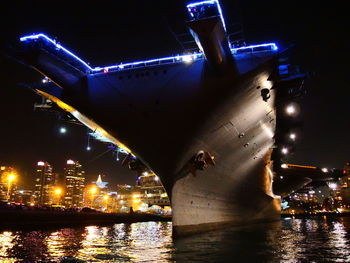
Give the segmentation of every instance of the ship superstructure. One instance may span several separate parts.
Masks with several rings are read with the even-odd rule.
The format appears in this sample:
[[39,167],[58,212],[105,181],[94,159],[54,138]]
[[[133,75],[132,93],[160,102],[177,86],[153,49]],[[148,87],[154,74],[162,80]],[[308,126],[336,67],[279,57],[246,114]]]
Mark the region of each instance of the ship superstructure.
[[[37,93],[53,102],[91,129],[97,137],[115,145],[128,155],[123,162],[140,173],[150,169],[159,176],[170,197],[172,206],[174,233],[181,234],[205,230],[228,223],[238,224],[263,220],[273,220],[279,217],[280,199],[272,193],[273,170],[271,156],[273,150],[277,115],[275,100],[284,106],[290,97],[297,96],[297,92],[291,88],[300,84],[301,76],[293,77],[286,62],[281,60],[277,45],[273,43],[235,47],[229,43],[221,7],[218,0],[211,0],[187,4],[190,20],[187,24],[199,48],[199,52],[101,67],[92,67],[72,52],[42,33],[20,37],[20,49],[16,49],[16,58],[43,74],[49,81],[39,87],[34,88]],[[279,148],[273,156],[277,160],[281,153]],[[278,139],[277,145],[284,143],[283,139]],[[279,87],[288,87],[283,91],[278,91]]]

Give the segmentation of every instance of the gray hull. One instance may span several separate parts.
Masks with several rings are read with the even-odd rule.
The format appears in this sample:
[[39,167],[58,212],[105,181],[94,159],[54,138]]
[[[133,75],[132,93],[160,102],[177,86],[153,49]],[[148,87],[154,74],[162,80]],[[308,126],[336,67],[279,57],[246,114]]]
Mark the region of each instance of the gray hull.
[[[17,56],[21,60],[49,78],[55,84],[34,88],[39,94],[52,100],[92,130],[99,132],[110,141],[130,151],[160,177],[170,197],[173,211],[173,224],[176,234],[182,234],[204,230],[226,224],[239,224],[267,220],[273,220],[279,218],[280,204],[279,198],[272,194],[272,163],[270,158],[276,124],[275,107],[275,93],[270,77],[276,69],[275,53],[271,51],[257,52],[234,56],[235,66],[218,71],[212,68],[202,57],[189,64],[179,62],[100,73],[88,74],[57,57],[40,46],[33,45]],[[189,161],[200,151],[209,152],[215,159],[215,165],[194,172],[189,169]],[[262,100],[262,89],[270,89],[269,100]]]

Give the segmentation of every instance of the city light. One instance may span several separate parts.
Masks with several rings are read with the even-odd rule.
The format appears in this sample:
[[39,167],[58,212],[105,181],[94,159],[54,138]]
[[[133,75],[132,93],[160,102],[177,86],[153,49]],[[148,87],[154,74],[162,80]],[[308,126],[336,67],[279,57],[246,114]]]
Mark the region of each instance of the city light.
[[322,168],[321,170],[323,171],[321,172],[328,173],[328,168]]
[[62,190],[60,188],[56,188],[54,192],[56,193],[54,194],[58,196],[62,194]]
[[96,194],[97,192],[97,188],[96,187],[92,187],[90,190],[91,194]]
[[285,147],[284,146],[281,150],[281,151],[283,154],[287,154],[288,153],[288,149]]
[[296,134],[295,133],[291,133],[289,136],[289,137],[291,140],[295,140],[296,138]]
[[90,151],[91,149],[90,145],[89,147],[88,145],[86,148],[87,151]]
[[91,194],[91,207],[95,206],[94,205],[95,196],[98,190],[97,187],[93,186],[89,189],[89,191]]
[[37,162],[37,166],[44,166],[46,164],[42,161],[38,161],[40,162]]
[[291,105],[290,105],[286,107],[286,113],[289,115],[294,115],[296,113],[296,109],[295,106]]
[[335,183],[330,183],[329,185],[329,189],[330,187],[333,191],[334,190],[337,188],[337,184]]
[[76,163],[72,160],[67,160],[67,164],[70,165],[72,165]]
[[7,178],[8,182],[7,191],[7,200],[11,199],[10,198],[10,192],[12,183],[16,178],[15,174],[11,173],[10,173]]
[[109,196],[108,195],[104,195],[103,198],[106,202],[109,198]]
[[60,205],[60,200],[62,193],[62,189],[60,188],[56,188],[54,191],[55,196],[57,200],[57,204]]
[[8,180],[9,182],[13,182],[15,179],[15,175],[11,173],[11,174],[8,175]]
[[65,127],[61,127],[59,130],[59,131],[61,134],[65,134],[67,131]]
[[134,200],[135,199],[136,199],[140,197],[140,195],[139,194],[135,194],[132,196]]
[[288,165],[286,164],[282,164],[281,167],[282,168],[286,169],[287,167],[288,169]]
[[300,165],[292,164],[285,164],[289,167],[303,168],[310,169],[317,169],[317,167],[313,166]]

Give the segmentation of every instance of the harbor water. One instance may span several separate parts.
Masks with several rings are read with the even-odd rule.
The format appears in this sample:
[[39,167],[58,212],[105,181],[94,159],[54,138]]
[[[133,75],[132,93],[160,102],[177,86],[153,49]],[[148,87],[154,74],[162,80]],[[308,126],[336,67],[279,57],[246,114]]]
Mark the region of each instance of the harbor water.
[[117,224],[106,226],[100,226],[96,225],[45,230],[24,230],[18,231],[0,230],[0,262],[141,262],[350,262],[350,217],[326,217],[301,218],[283,218],[279,222],[230,228],[214,231],[173,240],[171,222],[144,222],[128,224]]

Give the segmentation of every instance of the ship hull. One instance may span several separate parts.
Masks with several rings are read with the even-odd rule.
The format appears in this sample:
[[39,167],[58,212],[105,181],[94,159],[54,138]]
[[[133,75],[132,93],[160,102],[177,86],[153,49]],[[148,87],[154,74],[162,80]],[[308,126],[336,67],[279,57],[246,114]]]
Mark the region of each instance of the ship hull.
[[[50,99],[94,131],[101,130],[103,135],[116,144],[125,146],[147,166],[159,176],[170,197],[173,214],[174,233],[178,235],[211,229],[228,224],[237,224],[278,219],[281,201],[272,192],[272,162],[270,158],[276,124],[275,107],[275,95],[271,78],[276,69],[276,60],[274,52],[261,52],[235,56],[235,67],[219,71],[212,69],[204,59],[197,60],[190,64],[178,63],[162,66],[157,66],[94,74],[82,74],[68,65],[60,66],[63,62],[50,53],[41,51],[34,52],[30,51],[21,57],[24,62],[49,78],[61,89],[56,92],[44,87],[35,89],[41,95]],[[210,153],[215,161],[215,165],[208,165],[202,170],[189,169],[193,157],[200,151]],[[262,97],[262,90],[270,90],[268,98]]]
[[200,174],[195,177],[189,175],[177,181],[172,190],[172,199],[173,219],[174,235],[179,236],[206,231],[227,226],[231,226],[240,225],[277,220],[280,218],[280,198],[271,194],[269,185],[272,181],[270,164],[264,160],[260,160],[255,164],[255,168],[249,167],[244,173],[243,171],[232,174],[231,178],[225,178],[219,173],[209,170]]
[[[274,99],[275,95],[272,89],[268,102],[262,99],[261,92],[262,88],[271,88],[272,83],[268,80],[274,69],[272,61],[266,61],[256,68],[241,75],[238,79],[219,76],[211,83],[206,75],[198,76],[205,66],[204,61],[188,67],[182,72],[182,76],[177,75],[178,80],[169,84],[169,78],[174,79],[172,72],[180,69],[167,67],[167,87],[161,91],[161,97],[157,88],[143,87],[147,90],[129,90],[130,85],[123,90],[125,97],[133,97],[132,109],[122,116],[115,116],[119,124],[111,123],[108,115],[103,126],[118,138],[122,138],[137,156],[161,178],[171,200],[173,219],[174,235],[179,236],[213,229],[229,225],[236,225],[266,221],[278,220],[280,213],[280,198],[272,193],[273,164],[270,159],[276,122]],[[188,169],[189,160],[199,151],[207,151],[215,157],[215,165],[193,172]],[[118,101],[120,110],[102,109],[112,103],[102,104],[96,98],[90,103],[96,103],[91,114],[96,113],[96,107],[102,112],[125,112],[125,102]],[[199,77],[195,83],[185,84],[190,77]],[[133,94],[143,94],[137,101]],[[181,92],[175,87],[181,87],[180,83],[184,83]],[[151,97],[161,100],[157,106],[155,100]],[[96,120],[101,118],[97,115],[93,115]],[[156,112],[152,106],[159,107]],[[148,103],[143,102],[148,98]],[[97,86],[91,83],[91,87]],[[121,97],[117,95],[113,98]]]

